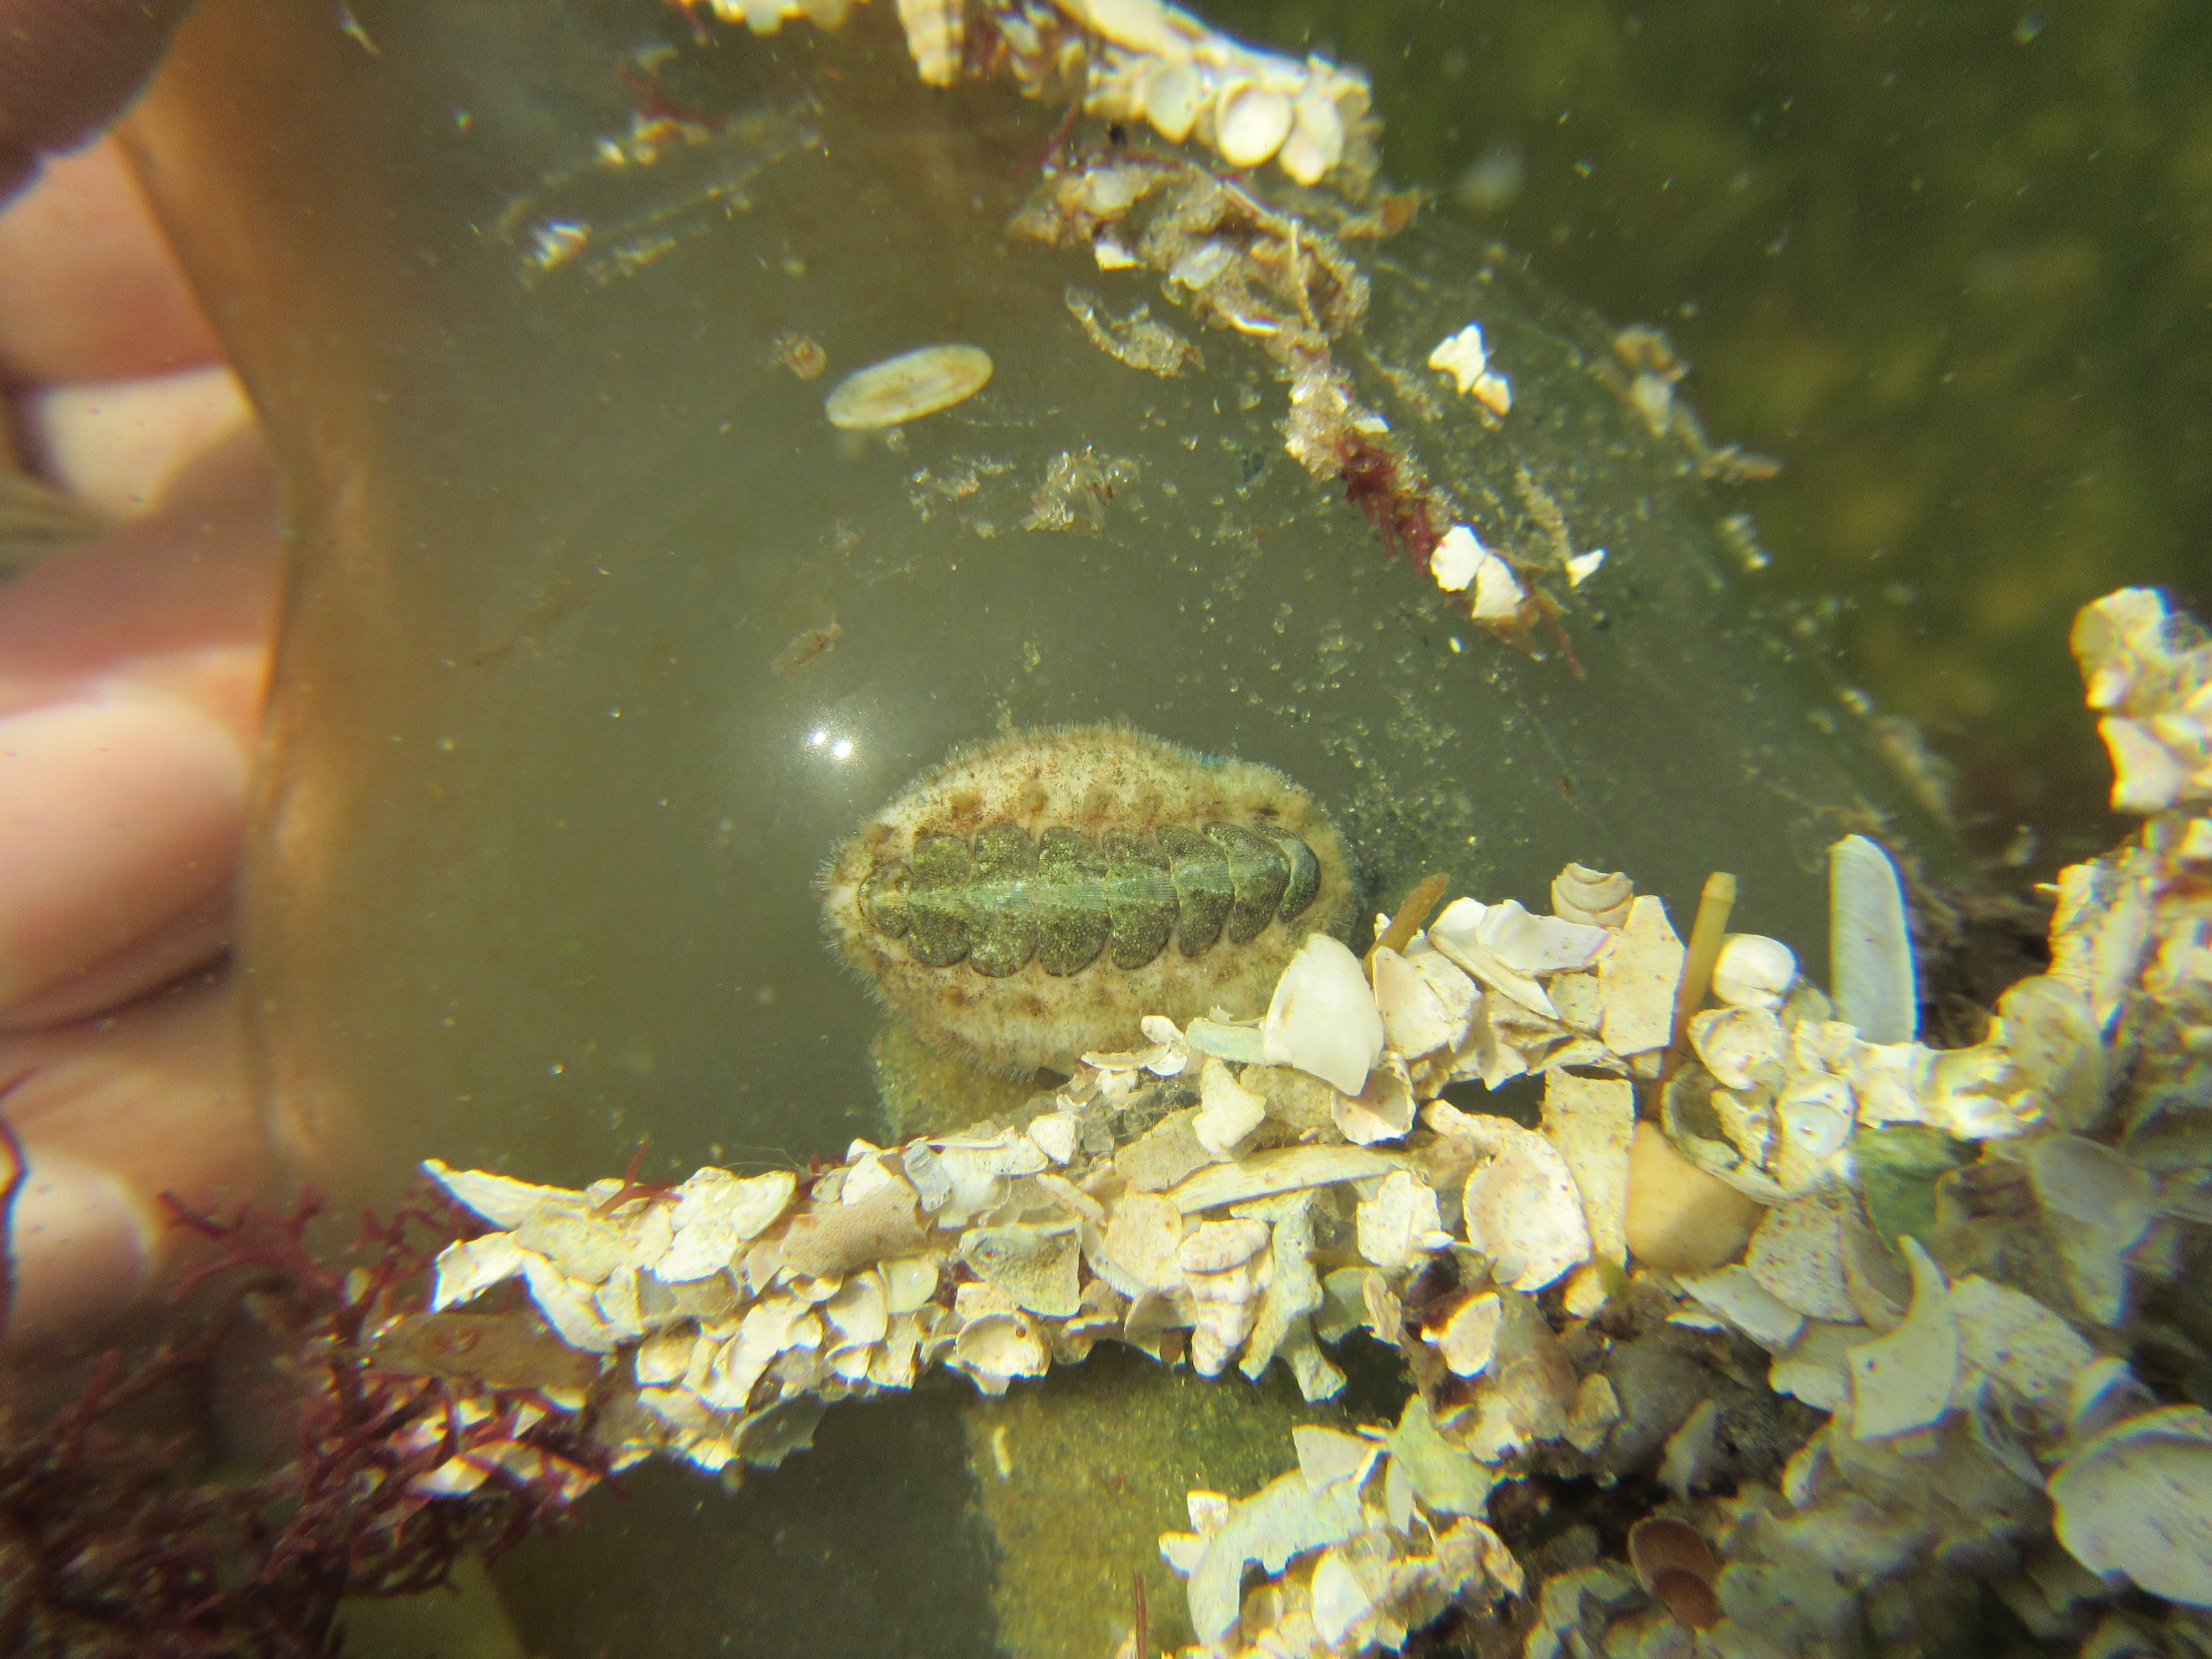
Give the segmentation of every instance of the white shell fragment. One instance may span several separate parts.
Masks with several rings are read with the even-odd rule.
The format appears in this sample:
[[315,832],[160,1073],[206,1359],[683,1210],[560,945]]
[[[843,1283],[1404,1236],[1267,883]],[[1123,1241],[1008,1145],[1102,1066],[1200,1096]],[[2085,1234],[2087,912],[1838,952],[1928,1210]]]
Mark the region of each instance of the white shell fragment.
[[1192,1364],[1200,1376],[1218,1376],[1236,1356],[1257,1321],[1261,1298],[1270,1282],[1272,1265],[1267,1252],[1271,1233],[1266,1224],[1249,1218],[1203,1223],[1182,1241],[1176,1259],[1197,1313],[1192,1337]]
[[580,1195],[562,1188],[537,1185],[484,1171],[456,1170],[434,1158],[425,1161],[422,1168],[459,1202],[497,1228],[514,1229],[542,1211],[579,1212],[586,1206]]
[[1354,1146],[1369,1146],[1403,1138],[1413,1127],[1417,1108],[1408,1068],[1397,1054],[1386,1052],[1370,1070],[1362,1091],[1356,1096],[1338,1093],[1332,1103],[1331,1122],[1341,1136]]
[[[1634,1086],[1624,1080],[1584,1078],[1557,1070],[1547,1072],[1541,1132],[1559,1153],[1583,1206],[1594,1261],[1619,1267],[1626,1264],[1629,1161],[1635,1121]],[[1570,1296],[1578,1312],[1590,1313],[1604,1297],[1601,1286],[1582,1296]]]
[[429,1305],[436,1312],[471,1300],[484,1291],[522,1273],[524,1255],[510,1232],[495,1232],[448,1245],[436,1258],[434,1284]]
[[1474,580],[1483,560],[1496,557],[1481,543],[1468,526],[1455,525],[1447,529],[1431,555],[1430,571],[1438,588],[1449,592],[1462,592]]
[[1684,1278],[1680,1282],[1684,1291],[1694,1300],[1773,1353],[1784,1353],[1796,1343],[1805,1324],[1804,1315],[1776,1297],[1741,1264],[1732,1264],[1706,1274]]
[[1312,185],[1339,165],[1345,155],[1349,124],[1335,97],[1324,87],[1311,84],[1301,92],[1295,105],[1293,127],[1275,158],[1284,171],[1299,184]]
[[1421,1178],[1410,1171],[1398,1170],[1385,1177],[1375,1197],[1359,1201],[1356,1212],[1357,1247],[1363,1259],[1388,1273],[1403,1272],[1425,1260],[1429,1254],[1450,1243],[1451,1236],[1443,1230],[1437,1193]]
[[1911,1265],[1914,1293],[1907,1318],[1887,1335],[1849,1350],[1854,1406],[1853,1433],[1861,1439],[1893,1435],[1938,1422],[1949,1405],[1959,1370],[1959,1337],[1942,1273],[1917,1241],[1906,1237],[1899,1241]]
[[1339,940],[1317,933],[1309,936],[1278,982],[1263,1024],[1263,1055],[1268,1064],[1289,1065],[1322,1079],[1347,1096],[1358,1096],[1384,1045],[1383,1021],[1358,958]]
[[1429,570],[1441,590],[1455,593],[1473,590],[1468,601],[1470,616],[1478,623],[1508,623],[1520,617],[1527,592],[1510,564],[1496,552],[1484,546],[1469,526],[1455,524],[1446,530],[1431,555]]
[[1503,1308],[1497,1292],[1484,1292],[1468,1298],[1449,1317],[1433,1339],[1449,1370],[1460,1376],[1474,1376],[1485,1370],[1496,1353]]
[[1271,1150],[1200,1170],[1166,1194],[1185,1215],[1302,1189],[1384,1176],[1400,1165],[1401,1157],[1356,1146],[1316,1145]]
[[1578,587],[1596,574],[1607,559],[1607,550],[1600,547],[1578,555],[1570,555],[1564,560],[1571,587]]
[[981,348],[957,344],[924,346],[853,372],[828,393],[824,410],[832,426],[848,430],[871,430],[891,427],[943,410],[973,396],[992,378],[993,362]]
[[1234,1146],[1266,1120],[1266,1104],[1262,1097],[1241,1085],[1224,1062],[1209,1055],[1201,1072],[1201,1108],[1192,1126],[1199,1144],[1217,1156],[1227,1156]]
[[1916,976],[1900,879],[1888,855],[1874,842],[1856,834],[1836,842],[1830,849],[1831,941],[1831,988],[1838,1018],[1856,1027],[1866,1041],[1880,1044],[1910,1042],[1917,1034],[1918,1014]]
[[1491,369],[1480,324],[1472,323],[1442,341],[1433,349],[1427,361],[1429,368],[1451,375],[1461,394],[1472,397],[1499,418],[1505,416],[1511,408],[1511,389],[1505,379]]
[[1376,946],[1370,963],[1376,1002],[1383,1022],[1387,1046],[1399,1054],[1413,1060],[1440,1049],[1456,1047],[1464,1038],[1482,994],[1471,978],[1439,952],[1425,951],[1411,960],[1388,947]]
[[1283,92],[1262,84],[1240,81],[1230,82],[1220,93],[1215,116],[1216,143],[1224,161],[1237,167],[1257,167],[1274,155],[1291,131],[1294,111],[1291,100]]
[[2074,625],[2070,643],[2087,683],[2088,705],[2104,716],[2099,726],[2115,770],[2111,804],[2116,811],[2149,813],[2212,800],[2212,645],[2191,619],[2172,614],[2164,595],[2152,588],[2129,588],[2107,595],[2083,609]]
[[1607,1048],[1626,1055],[1663,1048],[1671,1039],[1675,997],[1685,960],[1685,946],[1672,927],[1662,901],[1654,895],[1634,897],[1614,944],[1599,967],[1604,1012],[1601,1038]]
[[1527,975],[1577,970],[1589,967],[1612,941],[1607,929],[1530,913],[1516,900],[1486,907],[1471,899],[1462,899],[1449,907],[1431,931],[1440,948],[1448,948],[1447,938],[1468,936],[1507,968]]
[[[958,81],[963,62],[965,31],[965,0],[896,0],[896,10],[918,76],[927,86],[950,87]],[[739,0],[747,8],[749,23],[755,6],[773,11],[776,0]]]
[[2154,1410],[2118,1424],[2084,1445],[2052,1474],[2048,1482],[2057,1535],[2075,1557],[2096,1573],[2121,1576],[2154,1595],[2194,1607],[2212,1607],[2212,1415],[2198,1406],[2181,1405]]
[[[2099,707],[2133,733],[2107,739],[2169,803],[2122,849],[2059,875],[2050,971],[2004,992],[1981,1042],[1938,1050],[1911,1037],[1894,872],[1870,845],[1870,890],[1874,964],[1838,969],[1844,1019],[1777,939],[1733,934],[1674,1048],[1683,950],[1660,903],[1618,875],[1568,865],[1551,887],[1551,916],[1467,897],[1364,965],[1333,942],[1302,954],[1260,1021],[1145,1019],[1009,1121],[884,1148],[855,1140],[838,1166],[745,1177],[706,1168],[674,1188],[606,1178],[578,1192],[431,1164],[430,1174],[494,1227],[439,1255],[429,1302],[551,1333],[590,1358],[555,1389],[494,1389],[452,1376],[452,1423],[530,1425],[592,1402],[615,1468],[659,1454],[721,1472],[800,1447],[827,1403],[899,1389],[946,1367],[997,1395],[1115,1339],[1206,1376],[1286,1367],[1309,1401],[1346,1384],[1322,1346],[1360,1333],[1404,1354],[1417,1385],[1397,1423],[1297,1431],[1294,1468],[1248,1498],[1197,1492],[1161,1551],[1188,1583],[1197,1645],[1175,1659],[1373,1659],[1443,1612],[1525,1595],[1523,1659],[1712,1653],[1769,1659],[1951,1637],[1958,1596],[1996,1597],[2036,1648],[2118,1659],[2186,1648],[2212,1607],[2212,1412],[2171,1400],[2212,1383],[2185,1318],[2212,1211],[2212,1125],[2197,1085],[2212,1042],[2212,815],[2191,811],[2212,686],[2212,648],[2155,595],[2120,596],[2076,630]],[[1596,1561],[1571,1532],[1542,1549],[1548,1576],[1532,1586],[1483,1516],[1495,1490],[1527,1480],[1653,1473],[1684,1506],[1661,1523],[1698,1543],[1698,1569]],[[1184,88],[1162,56],[1149,82],[1211,143],[1229,76],[1200,72],[1200,34],[1157,0],[1064,0],[1063,17],[1094,5],[1102,58],[1139,39],[1194,66]],[[428,1463],[414,1491],[459,1497],[503,1474],[580,1493],[600,1471],[553,1468],[519,1437]],[[1543,1132],[1440,1097],[1540,1075]],[[1292,108],[1283,165],[1305,132],[1303,94],[1244,75]]]
[[1778,1299],[1809,1319],[1849,1323],[1860,1317],[1848,1286],[1841,1215],[1836,1204],[1825,1196],[1808,1197],[1769,1211],[1753,1234],[1745,1266],[1751,1276]]
[[1590,1256],[1590,1233],[1567,1164],[1547,1139],[1503,1117],[1465,1114],[1441,1102],[1427,1109],[1427,1121],[1441,1134],[1464,1146],[1474,1164],[1462,1194],[1462,1221],[1469,1244],[1492,1259],[1493,1277],[1504,1287],[1530,1292],[1550,1284]]
[[1508,562],[1496,553],[1486,551],[1475,568],[1469,614],[1477,623],[1506,625],[1519,620],[1528,599],[1527,592]]

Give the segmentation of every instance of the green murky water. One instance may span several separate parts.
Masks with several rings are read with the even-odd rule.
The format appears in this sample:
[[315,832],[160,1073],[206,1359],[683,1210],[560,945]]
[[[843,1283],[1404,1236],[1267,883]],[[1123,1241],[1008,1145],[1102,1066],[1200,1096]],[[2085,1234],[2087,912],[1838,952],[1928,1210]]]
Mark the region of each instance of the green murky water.
[[[307,526],[281,677],[250,940],[270,1094],[312,1157],[349,1156],[343,1123],[371,1123],[386,1176],[422,1152],[572,1181],[613,1169],[644,1130],[664,1158],[785,1160],[878,1133],[867,1003],[817,948],[810,876],[822,853],[923,763],[998,725],[1124,716],[1169,737],[1279,764],[1342,812],[1371,874],[1394,893],[1432,865],[1531,900],[1564,856],[1627,866],[1684,911],[1708,867],[1746,874],[1748,922],[1819,946],[1819,847],[1886,789],[1847,758],[1850,713],[1797,677],[1835,651],[1849,678],[1958,765],[1957,805],[1975,846],[2040,869],[2106,842],[2102,770],[2062,641],[2074,605],[2123,580],[2186,580],[2211,473],[2193,392],[2212,349],[2212,103],[2188,86],[2189,13],[2112,8],[2091,26],[1984,9],[1802,13],[1717,4],[1678,18],[1601,5],[1218,6],[1218,21],[1275,44],[1326,46],[1374,71],[1394,177],[1438,192],[1435,236],[1364,255],[1386,273],[1360,374],[1442,482],[1531,535],[1523,470],[1614,562],[1576,627],[1590,680],[1458,635],[1409,572],[1384,565],[1357,513],[1279,454],[1279,385],[1255,349],[1207,333],[1206,378],[1157,383],[1083,345],[1062,297],[1081,262],[1000,238],[1050,130],[1050,112],[986,91],[954,107],[893,76],[896,48],[728,36],[678,67],[741,120],[678,172],[606,196],[557,175],[629,108],[611,66],[684,26],[660,7],[354,7],[380,55],[264,0],[215,0],[189,48],[198,91],[156,114],[171,198],[287,446]],[[1052,1587],[1051,1492],[987,1471],[1103,1455],[1022,1401],[981,1408],[944,1389],[836,1419],[821,1450],[731,1500],[664,1470],[504,1577],[529,1639],[549,1652],[968,1650],[994,1628],[1051,1651],[1049,1608],[990,1607],[986,1578]],[[933,337],[985,343],[1000,364],[988,393],[890,444],[834,439],[776,343],[811,333],[843,369]],[[1782,459],[1780,480],[1709,496],[1585,369],[1609,352],[1606,331],[1545,289],[1670,331],[1711,434]],[[1483,272],[1531,405],[1553,411],[1486,447],[1457,437],[1404,386]],[[646,259],[522,282],[519,221],[627,215]],[[1094,450],[1138,480],[1073,535],[1022,526],[1055,459]],[[803,112],[787,94],[825,61],[884,88],[878,103]],[[1159,1475],[1242,1482],[1249,1421]],[[1066,1649],[1091,1652],[1121,1562],[1091,1573]],[[1772,568],[1746,586],[1717,522],[1749,512]],[[1061,1397],[1100,1414],[1165,1408],[1090,1384]],[[1125,1504],[1101,1530],[1124,1549],[1161,1522]],[[1252,1392],[1222,1410],[1279,1430],[1285,1405]],[[1537,280],[1484,247],[1491,235],[1529,252]],[[667,249],[654,215],[690,204]]]
[[1695,369],[1685,389],[1715,435],[1783,459],[1781,478],[1741,493],[1785,588],[1884,711],[1914,721],[1956,779],[1958,811],[1978,850],[2019,858],[2039,875],[2111,844],[2118,828],[2099,810],[2109,775],[2063,653],[2066,628],[2080,604],[2124,582],[2169,584],[2201,611],[2212,586],[2212,11],[2177,0],[2090,6],[1938,3],[1796,7],[1742,0],[1674,6],[1583,0],[1533,6],[1487,0],[1228,0],[1209,9],[1224,26],[1279,45],[1339,52],[1373,75],[1390,172],[1534,257],[1545,279],[1614,319],[1660,324]]

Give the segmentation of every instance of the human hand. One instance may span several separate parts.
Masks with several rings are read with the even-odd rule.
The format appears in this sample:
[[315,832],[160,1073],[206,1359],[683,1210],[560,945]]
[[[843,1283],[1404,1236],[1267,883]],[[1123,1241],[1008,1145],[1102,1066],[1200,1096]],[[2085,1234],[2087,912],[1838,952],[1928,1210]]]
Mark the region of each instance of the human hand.
[[[0,372],[16,430],[36,470],[111,521],[107,532],[0,583],[0,1112],[27,1164],[9,1216],[13,1281],[0,1336],[17,1346],[91,1336],[158,1286],[185,1240],[165,1224],[158,1194],[171,1190],[195,1207],[225,1208],[267,1188],[274,1166],[246,1091],[225,951],[252,757],[268,665],[282,520],[274,472],[216,343],[111,143],[57,162],[0,215]],[[0,190],[23,145],[6,129],[11,63],[0,44]]]

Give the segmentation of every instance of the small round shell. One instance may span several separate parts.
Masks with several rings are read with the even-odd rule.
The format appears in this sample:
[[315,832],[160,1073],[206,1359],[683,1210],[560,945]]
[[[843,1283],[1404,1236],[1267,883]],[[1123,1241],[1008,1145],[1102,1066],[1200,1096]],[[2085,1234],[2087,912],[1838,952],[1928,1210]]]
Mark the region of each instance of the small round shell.
[[1217,146],[1224,159],[1235,167],[1255,167],[1273,156],[1291,131],[1294,112],[1291,100],[1280,91],[1250,82],[1234,81],[1223,89],[1216,110]]
[[1042,1375],[1049,1364],[1049,1352],[1031,1320],[1021,1314],[990,1314],[969,1322],[961,1328],[954,1346],[954,1363],[978,1378],[988,1392],[1002,1392],[1007,1379]]
[[1780,941],[1761,935],[1733,933],[1727,936],[1713,968],[1712,994],[1727,1005],[1771,1009],[1779,1007],[1796,980],[1797,963],[1793,951]]
[[1188,60],[1168,60],[1152,70],[1141,83],[1145,115],[1162,136],[1176,143],[1187,139],[1196,123],[1206,90],[1198,67]]
[[1315,184],[1342,159],[1346,131],[1343,118],[1334,100],[1319,88],[1308,88],[1295,102],[1293,128],[1277,155],[1280,165],[1299,185]]
[[1788,1142],[1808,1160],[1824,1160],[1840,1150],[1850,1135],[1853,1121],[1852,1095],[1845,1080],[1824,1073],[1802,1072],[1790,1079],[1776,1101],[1776,1115]]
[[975,394],[992,378],[993,362],[982,349],[966,345],[933,345],[917,349],[855,371],[837,384],[826,398],[825,410],[831,424],[842,429],[868,430],[890,427],[945,409]]
[[1727,1089],[1735,1091],[1751,1089],[1758,1085],[1762,1070],[1782,1064],[1787,1037],[1776,1016],[1763,1007],[1735,1007],[1703,1011],[1692,1018],[1689,1028],[1690,1040],[1699,1058]]

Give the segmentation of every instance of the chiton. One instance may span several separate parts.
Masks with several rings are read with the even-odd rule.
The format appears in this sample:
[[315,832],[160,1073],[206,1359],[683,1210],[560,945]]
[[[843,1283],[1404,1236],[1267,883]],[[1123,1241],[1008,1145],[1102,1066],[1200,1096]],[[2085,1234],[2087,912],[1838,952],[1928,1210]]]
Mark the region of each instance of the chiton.
[[1028,731],[959,750],[905,791],[839,850],[823,878],[827,927],[840,952],[925,1034],[992,1068],[1012,1073],[1072,1066],[1085,1051],[1134,1046],[1144,1014],[1163,1013],[1180,1023],[1218,1009],[1237,1018],[1263,1013],[1278,975],[1312,932],[1343,933],[1354,907],[1354,871],[1345,842],[1314,799],[1272,768],[1200,755],[1121,726]]

